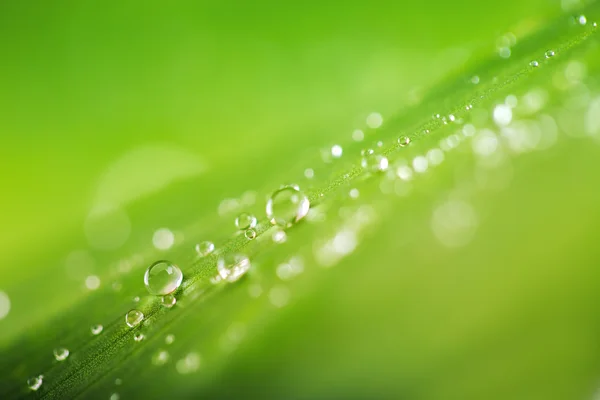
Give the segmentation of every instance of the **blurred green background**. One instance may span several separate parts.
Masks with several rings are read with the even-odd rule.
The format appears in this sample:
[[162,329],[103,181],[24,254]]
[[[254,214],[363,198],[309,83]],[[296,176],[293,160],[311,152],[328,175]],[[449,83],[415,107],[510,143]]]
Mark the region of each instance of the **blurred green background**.
[[[119,259],[152,247],[153,232],[163,226],[185,234],[186,251],[200,239],[224,240],[234,230],[230,219],[217,217],[221,200],[256,190],[258,198],[252,210],[262,219],[263,195],[283,182],[303,180],[303,168],[330,169],[318,161],[320,148],[351,142],[352,131],[365,128],[365,116],[377,110],[387,119],[414,102],[443,78],[496,53],[496,39],[510,31],[521,37],[577,3],[541,0],[393,2],[228,2],[88,1],[36,2],[0,1],[0,166],[1,174],[0,287],[11,299],[10,313],[0,321],[0,347],[8,354],[19,337],[53,317],[73,309],[90,294],[83,281],[90,272],[101,277],[103,288],[111,283]],[[485,221],[470,248],[454,251],[436,247],[429,231],[430,208],[436,193],[446,194],[454,172],[447,172],[404,201],[381,205],[377,183],[363,189],[384,221],[353,257],[344,261],[346,270],[312,280],[311,288],[297,288],[307,299],[267,329],[253,333],[254,340],[204,390],[208,398],[239,397],[244,392],[282,398],[392,398],[429,399],[480,398],[490,390],[497,399],[572,398],[573,393],[591,392],[590,382],[598,368],[598,348],[593,348],[600,325],[595,316],[599,192],[594,179],[599,149],[577,141],[513,165],[513,185],[507,193],[482,195],[473,200]],[[113,204],[126,211],[114,222],[122,229],[113,235],[95,235],[88,216]],[[309,249],[320,228],[305,226],[291,244]],[[195,383],[170,376],[182,397],[194,397]],[[256,388],[254,381],[271,378],[274,386]],[[83,268],[70,274],[69,263]],[[167,388],[157,388],[154,394],[169,393]],[[18,373],[35,374],[23,366]],[[185,343],[195,342],[191,331]],[[149,371],[143,379],[157,378]]]

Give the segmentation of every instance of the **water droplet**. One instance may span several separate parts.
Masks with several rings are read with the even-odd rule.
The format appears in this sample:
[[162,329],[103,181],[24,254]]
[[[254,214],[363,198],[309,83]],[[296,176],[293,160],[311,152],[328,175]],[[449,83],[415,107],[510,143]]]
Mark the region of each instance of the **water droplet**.
[[257,234],[255,230],[251,228],[249,229],[247,229],[244,234],[245,236],[248,240],[252,240],[256,238]]
[[173,334],[168,334],[165,338],[165,343],[168,345],[173,343],[175,339],[175,338]]
[[134,341],[139,342],[141,342],[145,337],[146,336],[142,333],[136,333],[133,338],[134,338]]
[[361,166],[365,169],[372,172],[378,172],[387,170],[389,165],[388,159],[384,156],[379,154],[371,154],[363,157],[361,161]]
[[164,350],[160,350],[152,356],[152,363],[157,366],[161,366],[165,364],[169,361],[170,357],[169,353]]
[[175,236],[173,232],[167,228],[160,228],[154,232],[152,240],[154,247],[159,250],[166,250],[170,249],[173,245],[175,241]]
[[164,307],[169,308],[173,307],[176,303],[176,297],[171,294],[168,295],[166,295],[161,298],[161,303]]
[[450,122],[454,122],[456,121],[456,117],[452,114],[450,114],[449,116],[448,114],[448,119]]
[[112,393],[109,400],[120,400],[120,396],[119,394],[115,392],[116,393]]
[[57,361],[64,361],[69,355],[69,350],[65,348],[55,348],[53,352],[54,356]]
[[140,324],[144,318],[144,314],[140,311],[135,309],[132,309],[126,314],[125,319],[127,325],[132,328]]
[[43,375],[38,375],[40,376],[33,377],[27,380],[27,385],[31,391],[37,391],[41,386],[43,382]]
[[374,113],[369,114],[366,119],[366,123],[368,127],[374,129],[378,128],[382,125],[383,121],[383,118],[381,114],[376,112],[372,112]]
[[297,188],[290,186],[286,186],[272,193],[266,205],[266,214],[272,224],[284,227],[289,227],[296,223],[306,216],[310,208],[310,203],[306,195]]
[[140,297],[139,296],[135,296],[132,300],[135,304],[136,303],[140,301]]
[[343,150],[341,146],[339,145],[333,145],[331,149],[331,155],[335,158],[339,158],[342,156],[343,152]]
[[10,304],[10,299],[6,293],[2,291],[0,291],[0,320],[1,320],[7,316],[10,310],[11,302]]
[[310,168],[306,168],[304,172],[304,176],[308,179],[312,179],[314,176],[314,170]]
[[402,137],[398,138],[398,142],[401,147],[403,147],[407,146],[410,142],[411,141],[409,137],[407,136],[400,136]]
[[476,84],[477,84],[481,81],[480,80],[479,76],[476,75],[471,78],[471,83]]
[[358,142],[363,140],[364,138],[364,132],[361,130],[354,130],[352,134],[352,138],[353,140]]
[[287,239],[287,234],[282,230],[278,230],[273,233],[272,238],[273,242],[278,243],[284,243]]
[[176,370],[181,374],[186,374],[191,373],[197,371],[200,365],[200,357],[196,352],[192,352],[187,354],[185,358],[178,360],[176,364]]
[[349,195],[351,198],[355,199],[359,197],[359,190],[355,188],[354,188],[350,190]]
[[246,229],[255,227],[257,223],[257,220],[255,216],[251,214],[247,213],[244,212],[239,215],[238,216],[235,220],[235,226],[240,230],[246,230]]
[[212,242],[208,241],[203,241],[195,246],[195,249],[197,253],[200,257],[204,257],[210,254],[214,251],[215,247],[215,246]]
[[539,65],[538,61],[534,60],[532,61],[528,64],[532,67],[538,67]]
[[97,325],[93,325],[90,329],[90,330],[93,335],[97,335],[101,333],[103,330],[103,326],[99,324]]
[[230,253],[224,255],[220,257],[217,263],[217,267],[219,274],[222,279],[226,279],[231,282],[237,281],[249,270],[251,265],[248,257],[242,254],[236,253]]
[[100,278],[94,275],[90,275],[92,276],[88,276],[85,281],[85,286],[90,290],[94,290],[98,289],[100,285]]
[[545,52],[545,56],[546,58],[550,58],[554,56],[555,56],[555,52],[553,50],[549,50]]
[[149,293],[153,295],[166,295],[171,293],[178,289],[181,284],[183,279],[183,275],[179,267],[167,260],[160,260],[149,266],[144,275],[144,283]]
[[581,15],[577,18],[577,22],[581,25],[586,25],[587,21],[587,17],[586,19],[585,15]]

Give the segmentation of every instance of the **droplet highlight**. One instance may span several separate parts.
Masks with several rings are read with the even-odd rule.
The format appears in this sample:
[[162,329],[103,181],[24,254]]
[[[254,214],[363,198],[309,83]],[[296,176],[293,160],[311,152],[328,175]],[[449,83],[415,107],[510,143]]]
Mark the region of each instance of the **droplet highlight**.
[[217,265],[217,269],[220,277],[229,281],[232,282],[239,280],[250,268],[251,264],[249,259],[246,255],[238,253],[226,254],[219,258]]
[[201,257],[205,257],[212,253],[214,251],[215,247],[215,246],[212,242],[208,241],[203,241],[195,246],[196,253]]

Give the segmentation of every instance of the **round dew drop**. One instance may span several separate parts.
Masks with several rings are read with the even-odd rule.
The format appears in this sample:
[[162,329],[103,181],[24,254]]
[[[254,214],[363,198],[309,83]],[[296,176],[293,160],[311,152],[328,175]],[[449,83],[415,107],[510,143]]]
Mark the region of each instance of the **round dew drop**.
[[38,375],[40,376],[33,377],[27,380],[27,385],[29,389],[33,391],[37,391],[41,386],[43,382],[43,375]]
[[143,333],[136,333],[134,336],[134,341],[138,342],[142,341],[145,337]]
[[161,303],[164,307],[169,308],[173,307],[176,303],[176,297],[170,294],[168,295],[166,295],[161,298]]
[[54,358],[58,361],[64,361],[69,355],[69,350],[65,348],[58,348],[53,350]]
[[255,227],[257,223],[257,220],[255,216],[251,214],[247,213],[242,213],[236,218],[235,222],[235,226],[240,230],[244,230]]
[[534,68],[539,66],[539,65],[538,61],[534,60],[532,61],[528,64],[532,67],[534,67]]
[[546,50],[545,56],[546,58],[550,58],[554,56],[555,54],[556,53],[552,50],[548,50],[547,52]]
[[248,240],[252,240],[256,238],[257,234],[255,230],[251,228],[245,231],[245,236]]
[[306,216],[310,207],[310,203],[308,197],[296,187],[291,185],[282,188],[274,192],[267,201],[266,208],[266,214],[272,224],[284,227],[289,227],[296,223]]
[[93,335],[97,335],[101,333],[103,330],[103,326],[99,324],[97,325],[93,325],[90,329],[90,330]]
[[251,265],[248,257],[242,254],[232,254],[230,253],[220,257],[217,263],[217,268],[219,275],[222,279],[227,279],[230,283],[238,280],[249,270]]
[[208,241],[204,241],[196,245],[195,249],[197,253],[200,257],[204,257],[210,254],[214,251],[215,247],[215,246],[212,242]]
[[144,283],[149,293],[153,295],[166,295],[172,293],[178,289],[182,282],[183,275],[180,269],[174,264],[165,260],[154,262],[146,271],[144,277]]
[[402,137],[398,138],[398,142],[401,147],[403,147],[407,146],[410,142],[410,138],[406,136],[400,136]]
[[126,324],[131,328],[135,327],[140,324],[143,320],[144,319],[144,315],[141,311],[133,309],[128,312],[125,317]]

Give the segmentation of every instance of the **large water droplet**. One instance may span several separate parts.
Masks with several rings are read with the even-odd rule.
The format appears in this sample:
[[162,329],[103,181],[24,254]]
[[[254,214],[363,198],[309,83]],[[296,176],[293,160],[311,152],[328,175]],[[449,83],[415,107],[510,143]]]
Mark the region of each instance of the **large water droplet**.
[[55,348],[53,352],[54,356],[57,361],[64,361],[69,355],[69,350],[65,348]]
[[217,267],[219,275],[222,279],[226,279],[231,282],[237,281],[239,279],[248,271],[251,265],[248,257],[242,254],[236,253],[230,253],[224,255],[220,257],[217,263]]
[[27,380],[27,385],[31,391],[37,391],[41,386],[43,382],[43,375],[38,375],[40,376],[33,377]]
[[238,216],[235,220],[235,226],[240,230],[244,230],[255,227],[257,223],[257,220],[255,216],[251,214],[247,213],[244,212],[239,215]]
[[308,197],[295,186],[290,185],[282,188],[274,192],[270,197],[266,205],[266,213],[271,223],[284,227],[288,227],[305,217],[309,210],[310,204]]
[[162,260],[154,263],[146,270],[144,277],[144,283],[149,293],[153,295],[166,295],[175,291],[182,284],[183,275],[181,271],[177,266],[166,260]]
[[131,310],[126,314],[125,319],[127,325],[132,328],[140,324],[144,318],[144,314],[141,311],[134,309],[132,310]]
[[204,241],[196,245],[195,249],[198,255],[202,257],[204,257],[210,254],[214,251],[215,247],[215,246],[212,242],[208,241]]
[[97,335],[101,333],[103,330],[103,326],[99,324],[97,325],[93,325],[90,329],[90,330],[93,335]]
[[387,157],[379,154],[370,154],[364,156],[361,161],[361,167],[369,171],[374,172],[384,171],[388,169],[389,163]]

